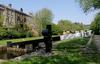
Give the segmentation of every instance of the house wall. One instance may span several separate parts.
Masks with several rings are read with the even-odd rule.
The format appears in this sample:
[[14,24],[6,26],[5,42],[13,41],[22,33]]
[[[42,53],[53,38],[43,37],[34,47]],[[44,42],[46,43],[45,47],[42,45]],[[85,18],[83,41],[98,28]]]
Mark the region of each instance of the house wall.
[[3,14],[0,14],[4,16],[3,26],[9,28],[13,28],[15,25],[21,23],[19,24],[27,23],[25,24],[30,24],[31,20],[31,17],[23,13],[22,11],[22,14],[20,10],[19,12],[14,10],[10,8],[3,7],[4,9],[5,10],[0,10],[0,12]]

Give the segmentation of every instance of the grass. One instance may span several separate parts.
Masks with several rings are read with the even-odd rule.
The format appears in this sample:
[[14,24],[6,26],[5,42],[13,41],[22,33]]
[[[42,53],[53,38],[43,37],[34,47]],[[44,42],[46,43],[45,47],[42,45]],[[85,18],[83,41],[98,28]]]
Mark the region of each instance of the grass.
[[[26,41],[38,39],[42,39],[44,37],[40,36],[42,37],[32,37],[26,38],[14,39],[4,40],[0,40],[0,45],[6,45],[7,43],[7,41],[17,42],[15,43],[19,42],[24,41]],[[60,35],[54,35],[51,37],[55,37]]]
[[26,38],[14,39],[4,40],[0,40],[0,45],[6,45],[7,41],[18,42],[31,40],[40,39],[44,37],[29,37],[31,38]]
[[94,61],[98,64],[100,64],[100,52],[99,54],[94,40],[93,38],[92,41],[90,45],[89,46],[90,52],[93,52],[89,54],[84,54],[88,61],[89,59],[91,62],[95,62]]
[[[83,54],[81,48],[82,50],[82,46],[85,46],[89,39],[87,38],[78,38],[76,39],[69,40],[59,41],[59,42],[54,49],[56,49],[55,53],[56,51],[57,53],[58,54],[49,57],[33,56],[35,57],[25,59],[20,61],[11,61],[5,62],[2,64],[99,64],[99,62],[95,60],[97,60],[99,59],[95,57],[98,57],[94,55]],[[91,45],[94,47],[96,46]],[[95,49],[96,48],[92,49],[95,50]]]

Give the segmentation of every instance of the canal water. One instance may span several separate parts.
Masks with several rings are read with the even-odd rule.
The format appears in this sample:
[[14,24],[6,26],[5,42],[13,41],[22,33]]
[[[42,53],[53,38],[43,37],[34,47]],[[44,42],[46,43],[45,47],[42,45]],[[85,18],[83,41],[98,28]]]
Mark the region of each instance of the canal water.
[[0,51],[0,59],[5,59],[3,60],[11,59],[16,57],[18,56],[11,53],[3,52]]
[[4,47],[0,47],[0,59],[5,59],[3,60],[12,59],[14,58],[25,54],[26,53],[25,50],[21,49],[11,48]]

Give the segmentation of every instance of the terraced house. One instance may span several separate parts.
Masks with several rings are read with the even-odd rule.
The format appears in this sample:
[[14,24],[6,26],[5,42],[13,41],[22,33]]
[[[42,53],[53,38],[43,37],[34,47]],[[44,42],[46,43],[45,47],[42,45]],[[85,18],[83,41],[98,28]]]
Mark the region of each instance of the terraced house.
[[13,8],[12,9],[12,4],[10,4],[7,6],[0,4],[0,15],[3,16],[4,20],[3,21],[3,26],[8,28],[12,28],[16,25],[14,24],[18,24],[22,27],[23,27],[23,23],[29,24],[30,22],[31,24],[32,17],[29,15],[25,13],[24,13],[22,8],[19,9],[21,10],[17,10]]

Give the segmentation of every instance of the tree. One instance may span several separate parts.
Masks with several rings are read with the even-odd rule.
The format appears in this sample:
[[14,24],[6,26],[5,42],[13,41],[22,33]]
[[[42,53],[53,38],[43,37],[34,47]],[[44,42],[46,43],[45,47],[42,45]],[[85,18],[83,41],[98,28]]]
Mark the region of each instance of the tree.
[[72,28],[73,26],[73,30],[78,30],[76,31],[84,30],[84,25],[81,23],[75,22],[74,24],[73,22]]
[[71,21],[67,20],[60,20],[58,23],[58,24],[63,31],[75,31],[78,30],[76,31],[84,30],[84,25],[81,23],[72,23]]
[[[80,5],[84,11],[85,13],[91,10],[93,10],[100,9],[100,0],[78,0],[78,1]],[[100,13],[98,13],[95,18],[93,22],[91,24],[90,30],[91,28],[95,33],[96,34],[100,34],[100,18],[99,20],[100,16]]]
[[91,10],[100,9],[100,0],[77,0],[84,11],[85,12],[87,12]]
[[100,13],[98,13],[95,18],[93,22],[92,21],[90,29],[94,31],[96,35],[97,34],[100,34]]
[[58,24],[63,31],[68,31],[72,30],[72,25],[71,21],[67,20],[60,20],[58,23]]
[[41,30],[40,31],[41,27],[41,24],[38,20],[36,15],[32,13],[31,14],[32,18],[32,22],[30,23],[28,27],[29,27],[29,31],[33,33],[31,34],[34,36],[39,36],[39,34]]
[[51,24],[52,24],[53,16],[53,15],[52,11],[46,8],[44,8],[39,11],[35,13],[37,14],[34,14],[33,19],[33,23],[34,21],[37,25],[36,24],[37,29],[41,36],[41,31],[46,28],[46,25]]
[[43,9],[37,12],[36,14],[37,18],[40,22],[41,24],[42,22],[42,28],[45,28],[47,26],[45,25],[52,24],[53,16],[52,12],[48,9],[47,8],[43,8]]
[[59,25],[53,24],[52,25],[52,34],[54,35],[58,35],[62,33],[63,33],[63,31],[60,27]]

